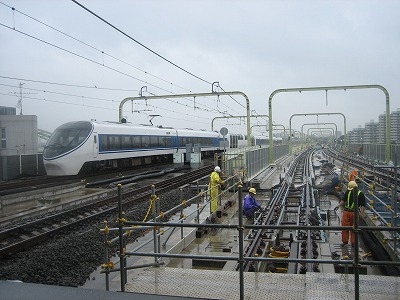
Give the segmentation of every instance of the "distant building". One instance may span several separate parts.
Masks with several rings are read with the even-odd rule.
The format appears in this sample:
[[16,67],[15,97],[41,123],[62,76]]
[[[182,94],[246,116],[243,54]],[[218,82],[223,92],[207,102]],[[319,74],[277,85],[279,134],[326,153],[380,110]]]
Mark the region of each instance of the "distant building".
[[364,129],[360,127],[356,129],[354,129],[348,133],[348,143],[355,144],[361,144],[363,141],[363,137]]
[[399,144],[400,142],[400,109],[397,109],[397,111],[392,112],[390,116],[390,121],[391,125],[390,132],[391,139],[391,143],[395,143]]
[[386,143],[386,116],[385,114],[381,114],[380,116],[379,114],[378,125],[378,142],[379,144],[383,144]]
[[33,115],[16,115],[16,109],[12,107],[0,107],[0,179],[5,180],[12,179],[20,175],[25,174],[32,175],[45,174],[43,166],[42,156],[38,152],[38,139],[37,116]]
[[0,156],[20,155],[27,154],[36,154],[38,151],[38,141],[37,116],[21,115],[0,115],[0,129],[1,133],[0,152]]
[[[360,144],[364,143],[373,144],[386,144],[386,114],[380,114],[379,118],[377,123],[371,120],[371,122],[365,124],[365,128],[360,127],[348,132],[348,143]],[[400,142],[400,109],[396,109],[398,110],[393,112],[390,115],[390,139],[392,144]]]
[[371,120],[371,122],[365,124],[365,128],[363,134],[363,142],[366,143],[378,143],[378,130],[379,124]]
[[8,107],[0,106],[0,115],[16,115],[16,108],[14,107]]

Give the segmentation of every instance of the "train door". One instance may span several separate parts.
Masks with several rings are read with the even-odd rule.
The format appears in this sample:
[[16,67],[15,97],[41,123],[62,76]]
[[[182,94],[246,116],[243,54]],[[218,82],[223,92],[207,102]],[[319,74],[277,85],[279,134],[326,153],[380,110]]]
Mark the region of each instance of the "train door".
[[97,158],[98,154],[99,144],[97,132],[94,132],[93,135],[93,158]]

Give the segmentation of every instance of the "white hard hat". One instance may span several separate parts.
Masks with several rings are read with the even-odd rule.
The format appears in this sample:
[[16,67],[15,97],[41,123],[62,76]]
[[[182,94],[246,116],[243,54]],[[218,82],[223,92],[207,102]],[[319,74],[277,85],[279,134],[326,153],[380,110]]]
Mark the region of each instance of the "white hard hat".
[[219,173],[220,171],[221,173],[221,170],[219,166],[216,166],[214,170],[214,171]]

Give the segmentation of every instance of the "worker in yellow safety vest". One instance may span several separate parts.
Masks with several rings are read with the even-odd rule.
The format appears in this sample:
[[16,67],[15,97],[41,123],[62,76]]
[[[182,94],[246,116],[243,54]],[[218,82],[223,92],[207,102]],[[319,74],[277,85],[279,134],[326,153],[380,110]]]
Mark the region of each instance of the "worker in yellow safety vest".
[[220,185],[224,183],[220,176],[221,170],[220,166],[216,166],[210,176],[210,180],[209,187],[211,198],[211,213],[214,213],[218,208],[218,199],[219,189]]

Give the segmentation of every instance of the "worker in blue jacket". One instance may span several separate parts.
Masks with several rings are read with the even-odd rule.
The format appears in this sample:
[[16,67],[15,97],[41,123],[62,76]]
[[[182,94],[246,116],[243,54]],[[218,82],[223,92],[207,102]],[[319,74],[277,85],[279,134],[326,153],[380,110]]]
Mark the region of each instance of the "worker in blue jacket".
[[243,214],[250,220],[254,218],[254,214],[257,210],[261,209],[261,206],[257,201],[254,196],[256,195],[256,191],[255,188],[251,188],[250,187],[249,192],[245,197],[244,199],[243,210]]

